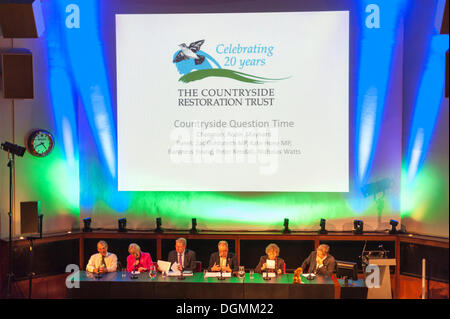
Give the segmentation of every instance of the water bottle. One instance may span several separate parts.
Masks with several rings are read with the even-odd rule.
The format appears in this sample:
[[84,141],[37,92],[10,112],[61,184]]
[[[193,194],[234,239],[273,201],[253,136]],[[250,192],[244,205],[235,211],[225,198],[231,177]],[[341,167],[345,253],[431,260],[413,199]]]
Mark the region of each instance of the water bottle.
[[156,277],[156,269],[154,265],[153,264],[150,268],[149,274],[151,278],[151,279],[155,279]]

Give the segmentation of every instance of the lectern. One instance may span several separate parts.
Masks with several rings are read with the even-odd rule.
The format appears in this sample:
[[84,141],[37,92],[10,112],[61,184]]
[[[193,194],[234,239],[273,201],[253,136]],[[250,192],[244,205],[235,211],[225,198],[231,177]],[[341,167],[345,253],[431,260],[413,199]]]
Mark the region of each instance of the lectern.
[[369,259],[369,265],[378,265],[380,273],[380,288],[369,288],[368,290],[367,299],[392,299],[391,286],[390,273],[389,266],[396,266],[396,259],[375,258],[373,259]]

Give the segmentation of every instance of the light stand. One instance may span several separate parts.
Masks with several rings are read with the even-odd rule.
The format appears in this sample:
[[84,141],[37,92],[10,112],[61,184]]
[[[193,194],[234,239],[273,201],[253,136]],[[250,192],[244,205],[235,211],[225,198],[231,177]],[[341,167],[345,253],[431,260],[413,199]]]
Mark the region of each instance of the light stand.
[[7,294],[7,298],[11,298],[11,287],[15,276],[13,270],[13,260],[12,237],[12,218],[13,196],[13,174],[15,155],[22,157],[24,154],[26,149],[23,147],[9,142],[5,142],[0,145],[0,148],[7,152],[8,152],[8,162],[7,167],[9,167],[9,173],[10,177],[9,182],[9,210],[8,214],[9,218],[9,232],[8,255],[9,259],[8,268],[8,275]]
[[12,238],[12,209],[13,179],[12,181],[14,162],[14,154],[10,154],[12,155],[9,159],[7,166],[9,167],[10,180],[9,191],[9,210],[8,214],[9,218],[9,237],[8,248],[9,254],[8,278],[7,299],[11,298],[12,294],[11,287],[15,276],[13,270],[13,261]]

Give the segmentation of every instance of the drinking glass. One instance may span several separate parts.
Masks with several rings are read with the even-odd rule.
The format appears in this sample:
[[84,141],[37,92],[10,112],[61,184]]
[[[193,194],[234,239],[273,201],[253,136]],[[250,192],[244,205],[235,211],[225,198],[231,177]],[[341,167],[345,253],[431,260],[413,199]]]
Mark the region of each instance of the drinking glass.
[[250,275],[249,275],[251,280],[255,279],[254,278],[254,269],[250,269],[250,273],[249,271]]
[[122,268],[121,271],[122,278],[126,278],[126,272],[125,268]]
[[239,278],[243,278],[245,275],[245,270],[244,266],[239,266],[239,270],[238,274]]
[[150,265],[149,276],[152,278],[150,279],[154,279],[156,276],[156,269],[154,265],[152,265],[151,267]]

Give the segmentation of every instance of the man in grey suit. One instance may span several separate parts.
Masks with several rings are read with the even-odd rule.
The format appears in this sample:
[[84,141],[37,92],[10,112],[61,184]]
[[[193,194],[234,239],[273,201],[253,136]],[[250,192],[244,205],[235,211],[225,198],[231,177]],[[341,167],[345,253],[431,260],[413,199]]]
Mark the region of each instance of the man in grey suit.
[[210,257],[208,271],[216,272],[220,271],[225,272],[234,272],[238,271],[239,263],[238,265],[238,260],[235,254],[229,252],[228,245],[227,241],[220,241],[218,244],[218,252],[212,253]]
[[187,242],[185,238],[177,238],[175,245],[175,250],[170,251],[168,255],[168,261],[171,262],[171,269],[176,262],[176,269],[172,270],[194,271],[196,267],[196,255],[194,251],[187,249]]
[[303,273],[313,273],[317,275],[327,276],[331,276],[335,271],[336,267],[336,262],[333,256],[329,254],[330,247],[325,244],[321,244],[315,251],[311,252],[309,256],[303,261],[301,268],[303,269]]

